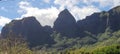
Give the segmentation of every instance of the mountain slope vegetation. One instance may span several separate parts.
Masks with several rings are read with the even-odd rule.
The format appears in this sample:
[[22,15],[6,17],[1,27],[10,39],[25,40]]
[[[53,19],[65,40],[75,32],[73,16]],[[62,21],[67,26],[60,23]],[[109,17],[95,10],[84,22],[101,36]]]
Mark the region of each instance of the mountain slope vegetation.
[[[95,13],[91,15],[86,17],[85,19],[77,21],[75,19],[70,12],[66,9],[59,13],[58,17],[54,23],[54,25],[52,29],[50,26],[41,26],[41,24],[37,21],[35,17],[26,17],[21,20],[14,20],[4,26],[1,33],[1,40],[4,39],[6,40],[8,36],[12,36],[16,35],[18,37],[19,35],[26,40],[27,43],[30,43],[25,45],[27,47],[22,47],[25,48],[30,52],[36,54],[120,54],[120,6],[118,6],[113,8],[108,11],[104,11],[97,13]],[[1,49],[0,48],[0,52],[3,52],[2,45],[0,45]],[[11,31],[14,35],[9,34]],[[8,43],[8,47],[15,47],[13,46],[9,46],[9,44]],[[11,41],[14,43],[15,40]],[[10,37],[13,38],[15,37]],[[7,43],[9,42],[4,42]],[[12,50],[14,51],[13,48]],[[24,44],[23,42],[22,44]]]

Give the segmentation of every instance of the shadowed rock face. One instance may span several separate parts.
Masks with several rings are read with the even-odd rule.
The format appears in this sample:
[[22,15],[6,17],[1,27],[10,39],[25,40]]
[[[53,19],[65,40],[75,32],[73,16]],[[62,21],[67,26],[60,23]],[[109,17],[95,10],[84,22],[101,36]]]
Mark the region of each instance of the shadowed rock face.
[[88,16],[83,20],[79,20],[77,23],[77,24],[79,28],[79,33],[83,33],[81,35],[85,36],[83,35],[84,31],[87,31],[93,33],[91,34],[95,34],[98,35],[96,34],[105,32],[105,29],[109,27],[113,32],[119,30],[120,28],[120,6],[118,6],[112,9],[107,12],[104,11],[99,13],[95,13],[89,16]]
[[120,29],[120,6],[118,6],[114,8],[107,12],[109,12],[109,24],[110,28],[114,31],[116,31]]
[[30,41],[30,46],[33,46],[45,44],[52,44],[53,43],[53,39],[49,36],[51,34],[46,33],[43,29],[43,28],[40,24],[35,18],[36,17],[27,17],[25,18],[21,19],[23,20],[14,20],[5,26],[3,27],[2,32],[2,36],[6,36],[6,34],[7,34],[11,31],[17,35],[19,35],[19,34],[26,38],[29,43]]
[[76,20],[75,19],[67,9],[66,9],[61,12],[60,13],[58,16],[58,17],[54,23],[53,29],[55,29],[53,30],[59,33],[64,36],[71,37],[77,36],[76,31],[77,33],[77,27]]
[[11,31],[17,35],[21,35],[26,38],[29,43],[30,41],[30,46],[34,47],[33,46],[48,44],[50,45],[54,43],[54,39],[52,39],[50,35],[54,32],[52,31],[56,31],[56,32],[61,34],[62,36],[71,37],[69,38],[76,37],[83,37],[87,35],[85,31],[87,31],[93,34],[98,35],[100,33],[101,33],[105,32],[106,28],[108,28],[109,27],[113,32],[119,30],[120,30],[120,6],[118,6],[112,9],[107,12],[104,11],[99,13],[95,13],[91,15],[86,17],[85,19],[81,20],[80,20],[76,22],[75,18],[72,16],[70,12],[66,9],[61,12],[60,13],[58,16],[58,17],[54,23],[54,25],[52,29],[50,26],[48,26],[42,27],[40,23],[37,21],[35,17],[26,17],[21,20],[14,20],[12,21],[8,24],[4,26],[1,32],[1,35],[4,36],[5,36],[11,32]]
[[79,34],[84,36],[83,33],[86,31],[93,33],[91,34],[96,34],[104,32],[107,26],[106,23],[107,18],[106,17],[102,17],[101,19],[100,14],[101,13],[95,13],[90,16],[87,16],[86,19],[80,20],[77,22],[78,28],[79,26],[79,31],[81,34]]
[[0,33],[0,37],[1,39],[1,35]]

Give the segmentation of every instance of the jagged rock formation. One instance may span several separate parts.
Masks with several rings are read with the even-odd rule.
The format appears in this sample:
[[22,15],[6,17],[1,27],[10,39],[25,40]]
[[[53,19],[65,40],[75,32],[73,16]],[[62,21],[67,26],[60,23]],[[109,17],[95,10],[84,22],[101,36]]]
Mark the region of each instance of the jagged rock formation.
[[109,22],[110,28],[114,31],[116,31],[120,29],[120,6],[118,6],[114,8],[109,11],[108,10],[109,16]]
[[53,39],[49,36],[51,34],[49,34],[46,32],[45,32],[43,28],[40,24],[36,19],[35,17],[26,17],[21,20],[14,20],[5,26],[3,27],[2,32],[2,36],[5,36],[11,31],[17,35],[19,35],[19,34],[23,36],[27,39],[28,43],[29,41],[31,45],[29,46],[33,46],[45,44],[52,44],[53,43]]
[[86,31],[91,32],[93,34],[97,34],[101,32],[104,32],[107,26],[106,24],[107,18],[106,16],[102,17],[101,19],[100,14],[101,13],[95,13],[90,16],[87,16],[86,19],[80,20],[77,22],[78,28],[79,26],[79,31],[80,33],[84,33]]
[[39,22],[34,18],[36,17],[26,17],[21,20],[14,20],[8,24],[4,26],[1,32],[1,35],[4,36],[5,36],[11,32],[11,31],[17,35],[19,35],[19,34],[26,38],[29,43],[30,41],[30,46],[35,46],[40,45],[49,44],[49,45],[54,43],[54,39],[52,39],[50,35],[54,32],[52,31],[56,31],[56,32],[61,34],[63,36],[72,38],[73,37],[85,37],[86,35],[86,31],[91,33],[97,36],[100,32],[101,33],[105,32],[106,28],[110,27],[109,28],[113,31],[112,32],[119,30],[120,30],[120,6],[118,6],[108,11],[104,11],[99,13],[95,13],[91,15],[86,17],[85,19],[77,21],[77,23],[75,19],[67,9],[66,9],[61,12],[60,13],[58,16],[58,17],[54,23],[54,25],[52,29],[50,26],[48,26],[42,27]]
[[79,28],[79,32],[83,34],[85,30],[86,31],[93,33],[91,34],[96,34],[97,36],[98,33],[102,33],[106,30],[105,29],[109,27],[112,31],[116,31],[120,29],[120,22],[119,24],[120,20],[120,6],[118,6],[112,9],[107,12],[104,11],[100,13],[95,13],[89,16],[88,16],[83,20],[79,20],[77,23],[77,24]]
[[55,29],[53,30],[59,33],[63,36],[72,37],[77,36],[77,27],[76,20],[75,19],[67,9],[66,9],[61,12],[60,13],[58,16],[58,17],[54,23],[53,29]]

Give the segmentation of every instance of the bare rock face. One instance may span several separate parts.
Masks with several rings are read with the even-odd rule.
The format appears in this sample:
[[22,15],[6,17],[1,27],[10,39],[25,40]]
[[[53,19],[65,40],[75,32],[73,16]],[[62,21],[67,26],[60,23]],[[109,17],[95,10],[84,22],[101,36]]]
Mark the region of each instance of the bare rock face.
[[100,14],[102,13],[95,13],[91,15],[86,17],[86,19],[81,20],[77,21],[77,24],[79,28],[79,33],[82,33],[79,35],[83,35],[84,37],[84,34],[82,34],[86,31],[89,32],[93,34],[96,34],[104,32],[107,27],[107,17],[106,16],[102,17],[100,17]]
[[114,31],[116,31],[120,29],[120,6],[118,6],[114,8],[109,11],[108,10],[109,16],[109,24],[110,28]]
[[54,27],[53,25],[54,32],[55,31],[61,34],[62,36],[73,37],[77,36],[77,27],[76,20],[75,19],[67,9],[66,9],[61,12],[60,13],[58,16],[58,17],[54,23]]
[[85,19],[77,21],[77,24],[79,29],[79,33],[82,33],[83,37],[84,35],[83,36],[84,31],[87,31],[93,33],[91,34],[95,34],[98,35],[96,34],[105,32],[106,28],[110,27],[109,28],[113,31],[112,32],[116,31],[120,29],[120,6],[118,6],[108,11],[104,11],[99,13],[95,13],[91,15],[86,17]]
[[73,38],[74,37],[84,37],[88,35],[85,31],[90,32],[92,34],[96,35],[96,36],[101,33],[105,32],[106,28],[108,28],[109,27],[113,33],[114,32],[120,30],[120,6],[118,6],[108,11],[98,12],[100,13],[95,13],[91,15],[86,17],[85,19],[77,21],[77,23],[75,19],[67,9],[63,10],[58,16],[58,17],[54,23],[53,29],[49,26],[42,27],[40,23],[36,20],[36,18],[32,16],[33,17],[26,17],[21,20],[14,20],[12,21],[8,24],[7,24],[2,28],[1,35],[3,37],[7,36],[9,33],[10,32],[12,32],[17,35],[21,35],[26,38],[29,43],[30,41],[30,46],[35,46],[47,44],[50,45],[54,43],[54,39],[50,36],[55,30],[56,32],[61,34],[61,36]]
[[49,36],[49,34],[44,31],[42,26],[41,25],[36,19],[35,17],[26,17],[21,20],[14,20],[8,24],[3,27],[2,31],[1,35],[2,33],[2,36],[6,36],[11,30],[14,34],[19,35],[21,35],[26,38],[29,43],[30,41],[30,46],[35,46],[45,44],[52,44],[53,43],[53,39]]

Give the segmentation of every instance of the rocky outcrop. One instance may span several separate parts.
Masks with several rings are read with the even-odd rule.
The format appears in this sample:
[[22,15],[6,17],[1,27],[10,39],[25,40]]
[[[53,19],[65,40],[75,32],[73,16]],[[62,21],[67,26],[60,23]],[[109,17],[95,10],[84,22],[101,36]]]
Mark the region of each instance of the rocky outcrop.
[[30,46],[35,46],[45,44],[52,44],[53,42],[53,40],[48,33],[44,31],[44,29],[41,25],[36,19],[35,17],[26,17],[21,20],[14,20],[8,24],[3,27],[2,32],[2,36],[5,36],[11,31],[17,35],[21,35],[26,38],[29,43],[30,41]]
[[58,16],[58,17],[54,23],[54,27],[53,25],[54,32],[55,31],[61,34],[62,36],[73,37],[77,36],[77,27],[76,20],[75,19],[67,9],[66,9],[61,12],[60,13]]
[[86,31],[97,36],[99,34],[105,32],[106,28],[110,28],[112,32],[120,30],[120,6],[118,6],[108,11],[98,12],[100,13],[95,13],[91,15],[86,17],[85,19],[77,21],[77,23],[75,19],[67,9],[63,10],[58,16],[58,17],[54,23],[54,25],[52,29],[50,26],[44,26],[46,27],[41,26],[41,24],[37,21],[35,17],[26,17],[21,20],[14,20],[12,21],[8,24],[4,26],[1,32],[2,37],[3,36],[6,36],[11,32],[15,33],[17,35],[21,35],[25,38],[26,38],[29,43],[30,41],[30,46],[35,46],[40,45],[49,44],[49,45],[54,43],[54,39],[52,39],[50,35],[55,31],[56,31],[56,32],[61,34],[61,36],[70,37],[70,38],[75,37],[85,37],[87,35],[86,32]]
[[78,21],[77,24],[79,28],[79,32],[82,33],[85,31],[92,32],[90,33],[94,34],[98,35],[96,34],[105,32],[106,28],[108,28],[109,27],[113,32],[119,30],[120,28],[120,6],[118,6],[114,8],[108,11],[109,12],[104,11],[99,13],[95,13],[91,15],[86,17],[85,19],[81,20]]

